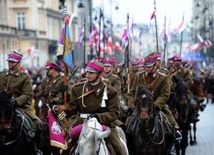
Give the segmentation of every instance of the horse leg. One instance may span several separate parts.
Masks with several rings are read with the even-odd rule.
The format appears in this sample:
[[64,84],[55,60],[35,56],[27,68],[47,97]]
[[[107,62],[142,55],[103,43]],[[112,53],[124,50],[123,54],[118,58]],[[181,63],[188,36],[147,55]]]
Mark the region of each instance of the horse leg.
[[193,143],[192,130],[192,125],[190,123],[189,131],[190,143],[190,145],[193,145],[194,141]]
[[197,146],[196,135],[196,122],[194,122],[193,125],[194,138],[194,144],[196,144]]
[[181,155],[185,155],[187,146],[188,146],[188,132],[189,126],[188,126],[184,129],[183,130],[182,134],[181,147]]

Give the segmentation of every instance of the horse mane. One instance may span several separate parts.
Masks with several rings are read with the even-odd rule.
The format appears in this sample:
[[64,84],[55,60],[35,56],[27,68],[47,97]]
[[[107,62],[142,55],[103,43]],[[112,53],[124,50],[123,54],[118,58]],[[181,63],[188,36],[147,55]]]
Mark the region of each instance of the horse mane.
[[9,95],[4,91],[0,92],[0,102],[9,103],[10,101],[11,96]]
[[153,95],[149,89],[144,85],[143,84],[139,84],[138,86],[137,93],[137,97],[138,97],[143,94],[147,94],[149,98],[149,99],[153,100]]
[[136,98],[135,100],[135,104],[139,111],[140,109],[138,108],[142,108],[140,107],[148,105],[151,106],[148,108],[152,108],[153,104],[153,95],[151,91],[144,85],[139,85],[137,92]]

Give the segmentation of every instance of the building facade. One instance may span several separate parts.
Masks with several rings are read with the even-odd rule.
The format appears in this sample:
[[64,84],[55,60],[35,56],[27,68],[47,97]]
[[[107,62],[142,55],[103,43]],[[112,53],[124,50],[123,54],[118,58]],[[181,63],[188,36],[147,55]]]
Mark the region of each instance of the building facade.
[[[0,70],[7,68],[6,58],[8,53],[13,49],[14,49],[23,54],[23,58],[22,65],[26,67],[39,67],[44,66],[47,60],[54,59],[57,47],[58,41],[60,37],[61,30],[63,26],[63,18],[62,13],[59,7],[62,4],[57,0],[53,0],[49,1],[43,0],[0,0],[0,56]],[[72,1],[66,1],[67,8],[67,12],[70,16],[74,12],[75,7]],[[71,29],[74,29],[75,25],[71,25]],[[74,43],[77,39],[73,37],[73,39]]]

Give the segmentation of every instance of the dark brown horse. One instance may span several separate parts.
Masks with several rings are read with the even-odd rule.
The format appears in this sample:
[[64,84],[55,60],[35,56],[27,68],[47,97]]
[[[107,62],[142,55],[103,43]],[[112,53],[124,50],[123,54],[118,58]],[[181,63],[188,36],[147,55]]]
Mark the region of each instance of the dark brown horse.
[[190,145],[195,145],[197,144],[197,140],[196,135],[197,127],[196,125],[199,120],[198,118],[199,116],[199,109],[200,111],[204,111],[204,110],[206,106],[206,105],[203,104],[204,98],[205,100],[205,96],[204,87],[205,87],[201,79],[194,79],[192,84],[190,86],[190,88],[189,86],[191,92],[193,93],[195,101],[196,101],[196,106],[194,108],[194,116],[190,125],[189,134],[190,141]]
[[11,100],[9,96],[4,92],[0,92],[0,154],[3,155],[31,155],[36,152],[35,151],[34,143],[33,141],[28,139],[26,135],[26,132],[24,128],[24,120],[26,119],[24,115],[18,115],[18,113],[14,110],[16,109]]
[[177,113],[177,115],[176,120],[179,126],[182,136],[180,143],[177,143],[176,148],[176,154],[179,155],[185,155],[186,149],[188,145],[188,133],[190,126],[190,124],[194,118],[195,115],[194,110],[197,105],[194,98],[190,95],[188,83],[181,79],[175,83],[174,91],[175,95],[173,102],[174,102]]
[[43,97],[38,97],[40,98],[35,98],[35,109],[36,115],[40,118],[43,123],[43,127],[45,130],[44,145],[43,150],[42,150],[44,155],[52,155],[50,154],[56,155],[60,155],[60,148],[56,147],[50,145],[49,126],[48,121],[48,115],[49,105],[47,100]]
[[159,114],[156,109],[153,100],[153,96],[151,92],[145,87],[144,86],[140,86],[137,93],[135,104],[136,104],[136,108],[132,114],[127,120],[126,124],[127,130],[127,144],[131,155],[162,155],[166,154],[166,146],[165,133],[164,126]]

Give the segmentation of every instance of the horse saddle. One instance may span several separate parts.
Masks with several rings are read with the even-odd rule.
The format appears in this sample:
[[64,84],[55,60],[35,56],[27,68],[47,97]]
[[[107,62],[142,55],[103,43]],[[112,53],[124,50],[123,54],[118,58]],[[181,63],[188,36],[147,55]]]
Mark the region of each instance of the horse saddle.
[[126,128],[126,132],[130,134],[133,134],[137,125],[138,118],[137,120],[138,111],[135,109],[133,113],[128,117],[125,123]]
[[159,117],[160,119],[163,123],[164,130],[166,134],[173,134],[174,131],[172,130],[174,130],[172,125],[166,116],[162,111],[159,111]]
[[15,110],[16,116],[20,119],[24,119],[23,122],[23,126],[26,133],[27,139],[27,140],[31,141],[35,136],[36,132],[36,127],[34,123],[24,112],[21,108],[16,108]]

